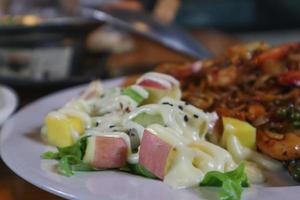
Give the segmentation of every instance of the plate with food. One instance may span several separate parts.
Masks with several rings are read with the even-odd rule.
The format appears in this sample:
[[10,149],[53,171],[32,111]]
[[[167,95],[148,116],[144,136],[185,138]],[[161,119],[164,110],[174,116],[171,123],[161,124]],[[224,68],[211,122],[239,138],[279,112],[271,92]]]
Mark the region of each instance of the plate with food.
[[223,57],[181,65],[166,64],[158,67],[155,71],[141,75],[136,80],[126,81],[122,78],[102,82],[96,81],[89,84],[64,90],[45,97],[23,108],[4,124],[0,141],[1,155],[5,163],[17,174],[34,185],[68,199],[123,199],[226,199],[230,200],[247,199],[298,199],[298,184],[300,172],[299,155],[299,139],[300,103],[299,98],[300,64],[300,45],[294,44],[272,47],[264,43],[252,43],[233,47],[226,52]]

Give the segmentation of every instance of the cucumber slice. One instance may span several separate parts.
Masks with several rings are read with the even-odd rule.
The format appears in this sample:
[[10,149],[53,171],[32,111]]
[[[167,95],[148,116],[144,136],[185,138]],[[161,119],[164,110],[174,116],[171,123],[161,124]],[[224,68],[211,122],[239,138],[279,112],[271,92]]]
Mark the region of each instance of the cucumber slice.
[[144,112],[143,112],[139,114],[132,119],[135,122],[139,124],[144,127],[146,127],[152,124],[159,124],[163,126],[165,125],[164,122],[164,121],[161,115],[156,113],[157,114],[151,114]]
[[131,148],[132,152],[136,153],[138,150],[139,145],[140,147],[140,139],[136,129],[129,129],[127,135],[128,133],[128,135],[130,139]]
[[88,139],[87,137],[87,142],[85,152],[83,159],[83,162],[86,163],[91,163],[94,157],[95,151],[95,137],[89,137]]
[[137,85],[133,85],[133,86],[128,87],[124,89],[123,88],[122,94],[130,97],[140,105],[148,96],[148,92],[144,89],[141,87]]

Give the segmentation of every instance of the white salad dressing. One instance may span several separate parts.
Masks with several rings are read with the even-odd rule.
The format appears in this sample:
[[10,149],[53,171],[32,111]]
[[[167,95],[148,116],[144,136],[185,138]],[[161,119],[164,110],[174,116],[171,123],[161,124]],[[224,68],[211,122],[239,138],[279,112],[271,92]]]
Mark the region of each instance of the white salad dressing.
[[110,132],[117,130],[124,130],[122,123],[123,113],[117,112],[113,113],[109,113],[99,117],[94,117],[92,118],[93,124],[93,128],[99,131],[112,131]]
[[123,111],[129,112],[131,111],[137,107],[137,102],[136,102],[131,98],[129,96],[123,95],[121,93],[121,89],[119,88],[115,88],[115,89],[106,95],[102,98],[95,102],[95,107],[99,114],[112,113],[110,112]]
[[[159,115],[163,118],[163,122],[166,126],[176,130],[176,134],[181,137],[182,140],[199,141],[203,139],[207,133],[215,123],[217,119],[216,113],[205,113],[197,109],[194,110],[191,105],[184,105],[185,102],[172,100],[172,103],[170,103],[170,98],[164,98],[161,104],[151,104],[139,107],[128,115],[128,120],[132,120],[140,114],[145,113],[152,115]],[[187,107],[189,112],[184,112]],[[170,104],[162,104],[166,102]],[[178,107],[181,106],[182,110]],[[177,105],[182,103],[183,105]]]
[[73,109],[80,110],[89,114],[91,114],[92,110],[91,110],[92,108],[90,104],[92,103],[92,100],[85,100],[80,98],[78,99],[74,99],[66,104],[64,107],[65,108],[69,108]]
[[195,150],[184,146],[177,148],[176,154],[177,152],[177,154],[174,160],[174,162],[169,172],[165,176],[163,181],[169,185],[175,188],[184,188],[194,186],[200,183],[204,175],[204,174],[201,169],[197,168],[193,165],[193,161],[196,156],[197,155]]
[[173,162],[169,171],[164,178],[164,182],[176,188],[181,188],[193,186],[199,184],[204,177],[206,173],[213,170],[217,170],[223,172],[228,171],[234,169],[236,165],[231,156],[226,150],[218,146],[201,139],[195,142],[193,139],[187,140],[185,135],[178,134],[176,130],[156,124],[152,124],[146,129],[161,139],[172,146],[176,150],[176,154]]
[[74,117],[79,118],[83,123],[84,121],[85,125],[87,128],[91,126],[91,118],[86,112],[79,110],[75,109],[77,108],[72,108],[68,107],[70,108],[63,108],[57,112],[61,112],[60,113],[70,117]]
[[276,171],[280,170],[282,168],[280,163],[277,161],[272,159],[249,148],[242,146],[237,137],[233,135],[229,135],[227,142],[226,147],[236,161],[240,161],[245,160],[252,161],[256,163],[267,170]]

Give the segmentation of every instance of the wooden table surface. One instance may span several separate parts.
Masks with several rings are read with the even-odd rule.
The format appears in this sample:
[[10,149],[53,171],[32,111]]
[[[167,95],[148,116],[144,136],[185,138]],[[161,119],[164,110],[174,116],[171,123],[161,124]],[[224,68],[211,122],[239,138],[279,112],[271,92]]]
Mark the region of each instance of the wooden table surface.
[[[0,200],[61,200],[61,198],[38,188],[19,177],[6,166],[4,162],[0,158]],[[229,37],[228,37],[217,32],[212,32],[210,31],[206,32],[201,31],[195,33],[194,36],[196,37],[208,46],[212,52],[216,55],[220,54],[226,48],[236,42]],[[21,107],[31,102],[39,97],[44,96],[51,91],[45,92],[46,88],[41,91],[34,91],[30,89],[25,89],[23,88],[19,89],[15,88],[19,96],[20,103],[20,107]],[[155,49],[151,52],[157,52]],[[172,55],[171,53],[167,55]]]
[[19,177],[6,166],[4,162],[0,159],[0,200],[61,200],[63,199],[59,197],[40,189],[29,183]]
[[[0,200],[62,200],[62,198],[50,193],[43,190],[31,184],[15,174],[12,170],[10,170],[0,158]],[[19,97],[19,103],[21,107],[40,97],[45,95],[45,91],[38,91],[30,92],[24,89],[17,89],[16,91]]]

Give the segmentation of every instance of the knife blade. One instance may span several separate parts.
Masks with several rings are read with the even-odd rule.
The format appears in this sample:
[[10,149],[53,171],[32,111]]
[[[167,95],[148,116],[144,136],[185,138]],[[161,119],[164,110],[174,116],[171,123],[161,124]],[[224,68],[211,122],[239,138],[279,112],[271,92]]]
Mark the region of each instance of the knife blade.
[[193,38],[185,31],[179,27],[174,24],[165,24],[158,21],[148,14],[140,11],[136,11],[115,9],[103,10],[92,8],[81,8],[81,14],[85,17],[89,17],[89,18],[110,24],[118,28],[144,36],[180,53],[184,54],[192,58],[197,59],[201,59],[211,57],[212,53],[203,45],[198,41]]

